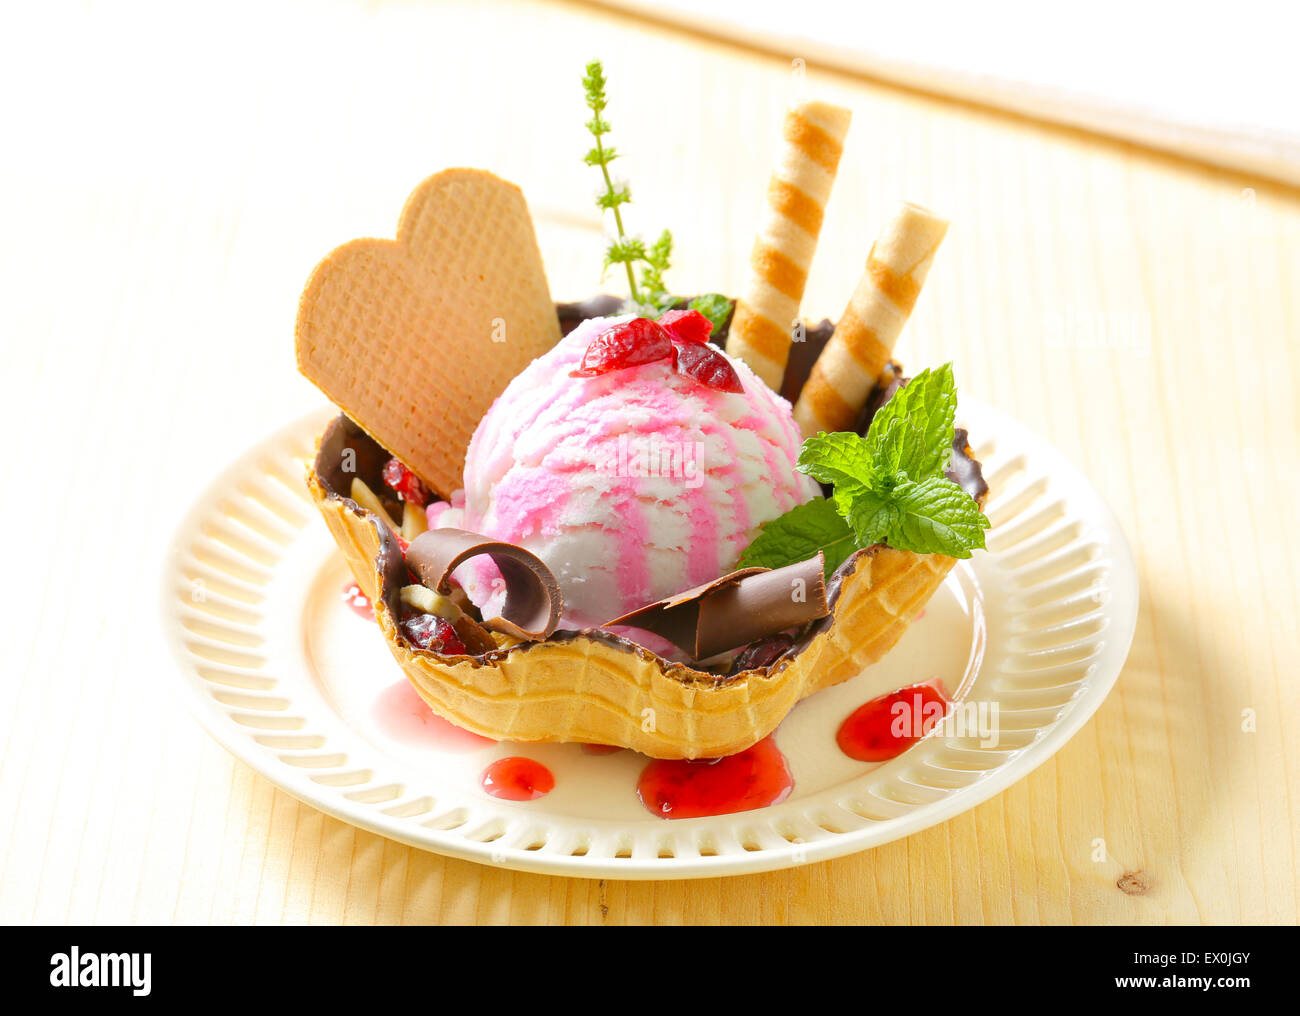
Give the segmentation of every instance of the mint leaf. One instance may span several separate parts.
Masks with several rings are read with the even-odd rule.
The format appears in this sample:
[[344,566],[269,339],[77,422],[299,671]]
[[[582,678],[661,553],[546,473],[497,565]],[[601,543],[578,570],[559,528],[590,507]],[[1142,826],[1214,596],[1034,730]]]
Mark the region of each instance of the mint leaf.
[[841,486],[870,488],[876,485],[877,479],[868,445],[862,437],[850,432],[820,433],[814,437],[806,439],[801,448],[796,468],[822,483],[835,484],[838,490]]
[[956,403],[956,391],[950,362],[934,370],[924,370],[895,392],[892,398],[875,414],[865,439],[865,451],[880,475],[902,474],[914,481],[941,476],[951,457]]
[[719,333],[730,317],[733,307],[733,301],[719,294],[714,293],[698,296],[688,302],[687,309],[698,311],[712,323],[714,336]]
[[880,542],[887,542],[887,537],[898,527],[900,520],[900,511],[890,493],[863,488],[852,491],[842,507],[838,496],[840,492],[837,487],[837,510],[844,514],[856,538],[858,547],[867,547]]
[[777,567],[804,559],[823,548],[832,571],[855,549],[883,543],[900,550],[970,558],[972,549],[983,549],[989,523],[976,500],[942,474],[952,455],[956,393],[950,363],[935,370],[924,370],[903,387],[876,414],[865,438],[851,432],[821,433],[803,442],[796,469],[833,488],[831,496],[795,509],[766,525],[742,558],[742,563]]
[[890,546],[923,554],[938,553],[957,558],[970,558],[972,548],[982,549],[986,546],[984,532],[991,524],[972,497],[955,483],[943,477],[931,477],[919,482],[905,481],[894,488],[888,499],[897,515],[885,538]]
[[758,566],[775,569],[806,560],[822,550],[825,558],[825,571],[827,578],[857,547],[854,533],[830,500],[816,498],[806,504],[793,508],[781,516],[763,525],[758,535],[742,555],[737,568]]

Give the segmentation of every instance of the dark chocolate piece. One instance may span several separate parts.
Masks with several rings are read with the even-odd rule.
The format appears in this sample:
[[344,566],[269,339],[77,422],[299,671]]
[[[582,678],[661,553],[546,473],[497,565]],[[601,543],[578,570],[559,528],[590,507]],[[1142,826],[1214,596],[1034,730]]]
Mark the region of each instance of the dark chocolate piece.
[[799,395],[811,372],[814,363],[829,341],[834,329],[834,324],[828,319],[823,319],[820,323],[813,325],[805,324],[805,331],[802,341],[792,341],[779,395],[792,404],[797,402]]
[[989,490],[987,482],[983,476],[981,463],[973,457],[969,444],[969,438],[967,430],[963,428],[956,428],[954,433],[953,452],[949,465],[945,472],[946,477],[957,484],[982,506]]
[[452,528],[439,528],[420,534],[410,544],[406,553],[406,563],[425,585],[445,595],[450,594],[450,574],[464,562],[484,554],[490,556],[500,570],[507,587],[501,617],[485,620],[483,627],[526,640],[544,640],[554,632],[563,609],[563,597],[554,576],[542,560],[524,548],[475,533]]
[[663,637],[698,661],[825,616],[829,611],[824,580],[824,560],[820,551],[816,557],[776,570],[749,568],[733,572],[703,585],[623,615],[601,626],[626,625],[648,630]]
[[349,499],[352,478],[359,478],[381,498],[386,490],[382,478],[382,468],[391,456],[358,425],[344,414],[339,414],[327,427],[320,441],[314,464],[314,470],[326,489]]
[[479,656],[497,649],[497,645],[482,625],[466,614],[462,614],[452,624],[458,636],[465,645],[469,655]]
[[562,335],[567,335],[583,322],[591,318],[613,316],[619,314],[624,303],[623,298],[607,294],[599,294],[585,300],[566,303],[557,303],[556,307]]

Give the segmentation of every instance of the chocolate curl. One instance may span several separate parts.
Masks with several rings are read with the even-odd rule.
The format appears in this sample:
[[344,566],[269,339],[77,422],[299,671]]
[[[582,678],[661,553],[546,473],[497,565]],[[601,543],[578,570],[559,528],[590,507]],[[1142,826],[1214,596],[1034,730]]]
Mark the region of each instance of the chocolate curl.
[[829,612],[825,588],[823,555],[819,551],[816,557],[778,569],[749,568],[735,571],[711,582],[625,614],[601,626],[630,625],[660,635],[699,661],[792,627],[826,616]]
[[483,621],[484,627],[524,640],[545,640],[555,631],[563,609],[562,593],[551,571],[541,559],[524,548],[475,533],[452,528],[440,528],[427,531],[411,542],[406,553],[406,562],[423,584],[445,595],[451,593],[450,578],[452,572],[464,562],[484,554],[489,555],[499,569],[506,584],[506,594],[500,617]]

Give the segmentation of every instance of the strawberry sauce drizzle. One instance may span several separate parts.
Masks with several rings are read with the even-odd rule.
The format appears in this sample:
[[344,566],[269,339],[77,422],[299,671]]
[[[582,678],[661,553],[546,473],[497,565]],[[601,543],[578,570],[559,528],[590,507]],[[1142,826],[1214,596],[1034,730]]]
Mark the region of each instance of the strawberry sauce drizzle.
[[435,714],[405,679],[383,690],[372,707],[372,717],[385,735],[400,743],[460,753],[473,751],[497,742],[463,729]]
[[860,707],[844,720],[837,734],[837,743],[845,754],[860,761],[881,762],[897,757],[930,732],[940,723],[951,705],[939,679],[935,679],[909,686],[871,700]]
[[769,736],[746,750],[724,758],[705,760],[653,760],[643,770],[638,781],[637,794],[647,809],[663,818],[680,819],[728,814],[761,808],[783,801],[793,789],[793,781],[786,758]]
[[555,777],[547,767],[532,759],[516,756],[496,760],[485,769],[481,777],[481,788],[491,796],[508,801],[529,801],[545,796],[555,787]]

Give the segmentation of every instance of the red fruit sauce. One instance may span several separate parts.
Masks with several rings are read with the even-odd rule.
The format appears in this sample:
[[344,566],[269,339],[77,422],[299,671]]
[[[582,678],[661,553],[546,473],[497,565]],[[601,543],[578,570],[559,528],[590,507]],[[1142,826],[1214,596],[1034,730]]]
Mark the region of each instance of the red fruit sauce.
[[937,678],[904,688],[872,700],[857,709],[843,722],[837,734],[837,743],[847,756],[861,761],[880,762],[895,758],[937,726],[947,712],[950,702]]
[[535,760],[522,757],[507,757],[495,761],[484,770],[481,779],[482,789],[491,796],[509,801],[530,801],[544,796],[554,788],[555,782],[554,776],[548,768]]
[[638,781],[637,793],[642,802],[652,813],[668,819],[681,819],[735,813],[764,807],[786,799],[793,787],[793,780],[786,760],[770,736],[744,751],[715,760],[654,760],[645,767]]
[[374,616],[372,604],[362,591],[356,582],[351,582],[344,586],[341,597],[345,604],[358,615],[368,620],[373,620]]
[[382,691],[372,708],[372,716],[383,733],[399,743],[456,752],[470,752],[497,742],[460,728],[434,713],[405,679]]
[[603,756],[619,752],[625,749],[620,747],[600,744],[589,744],[585,743],[581,745],[582,753],[593,756]]

